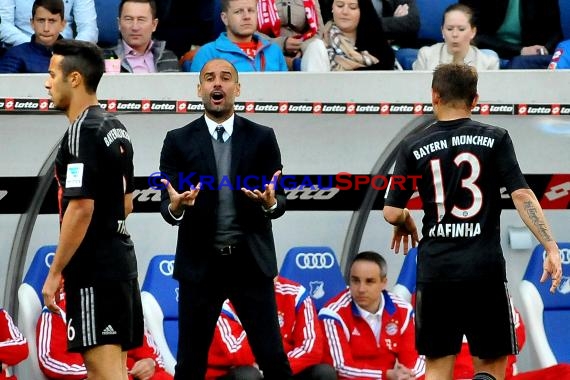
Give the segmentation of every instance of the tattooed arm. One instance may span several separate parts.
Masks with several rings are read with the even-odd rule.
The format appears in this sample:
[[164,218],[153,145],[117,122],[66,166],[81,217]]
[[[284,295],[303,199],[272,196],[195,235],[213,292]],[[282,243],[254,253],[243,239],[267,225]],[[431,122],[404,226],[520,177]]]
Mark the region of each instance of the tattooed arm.
[[546,252],[546,256],[544,260],[544,268],[541,280],[543,283],[549,276],[553,279],[550,291],[553,293],[560,283],[562,275],[560,253],[542,209],[533,191],[529,189],[520,189],[515,191],[511,194],[514,204],[523,221],[539,241],[545,248]]

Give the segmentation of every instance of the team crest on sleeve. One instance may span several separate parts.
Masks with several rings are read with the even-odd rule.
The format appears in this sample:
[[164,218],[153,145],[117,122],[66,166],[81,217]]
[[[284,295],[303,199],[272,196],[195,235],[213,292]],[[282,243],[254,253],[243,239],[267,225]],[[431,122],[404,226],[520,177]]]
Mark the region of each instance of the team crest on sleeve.
[[73,163],[67,165],[67,170],[66,177],[65,188],[80,188],[82,185],[82,181],[84,169],[84,163]]

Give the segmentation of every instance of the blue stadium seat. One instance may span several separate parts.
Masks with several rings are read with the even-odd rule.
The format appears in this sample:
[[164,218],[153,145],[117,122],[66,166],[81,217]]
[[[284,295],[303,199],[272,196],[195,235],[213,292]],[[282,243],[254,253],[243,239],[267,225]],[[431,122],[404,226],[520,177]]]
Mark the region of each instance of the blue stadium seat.
[[329,300],[346,288],[346,283],[343,277],[338,261],[334,252],[330,247],[322,246],[302,246],[291,248],[286,255],[279,274],[284,277],[302,284],[309,292],[318,311]]
[[522,300],[522,308],[527,334],[539,363],[542,368],[551,366],[560,363],[570,363],[570,351],[567,346],[570,341],[570,331],[568,323],[570,319],[570,243],[559,243],[563,274],[562,282],[553,295],[549,290],[551,283],[550,279],[540,284],[543,269],[544,247],[539,244],[532,253],[527,268],[520,286],[520,293]]
[[416,290],[416,279],[417,257],[417,248],[412,248],[408,253],[405,258],[401,268],[400,273],[396,282],[392,290],[392,292],[398,295],[407,301],[412,303],[412,296]]
[[144,314],[147,325],[164,359],[165,365],[165,369],[170,373],[174,373],[174,368],[176,364],[176,357],[178,341],[178,294],[179,288],[178,281],[172,278],[174,261],[175,255],[156,255],[150,260],[147,272],[141,290],[141,296]]
[[419,11],[421,24],[418,36],[419,41],[424,44],[429,45],[443,41],[441,26],[442,17],[445,10],[449,5],[457,3],[457,0],[440,0],[436,1],[432,0],[417,0],[416,3]]
[[119,38],[118,19],[118,12],[120,0],[95,0],[95,8],[97,15],[97,26],[99,31],[98,40],[98,45],[105,48],[116,46]]
[[[41,246],[36,252],[24,277],[24,279],[18,290],[18,300],[19,304],[18,317],[18,326],[28,341],[29,351],[29,355],[25,362],[21,363],[18,367],[18,377],[21,379],[47,379],[40,370],[37,354],[36,333],[36,326],[43,307],[43,302],[42,289],[56,250],[56,245]],[[27,374],[22,372],[28,370]]]

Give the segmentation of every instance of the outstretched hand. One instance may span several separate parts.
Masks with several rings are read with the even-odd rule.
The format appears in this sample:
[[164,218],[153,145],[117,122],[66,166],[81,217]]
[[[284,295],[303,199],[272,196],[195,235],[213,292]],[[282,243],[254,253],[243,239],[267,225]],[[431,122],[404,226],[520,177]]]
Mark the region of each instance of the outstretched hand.
[[251,199],[262,204],[265,209],[268,209],[275,205],[277,201],[275,195],[275,186],[281,175],[281,170],[277,170],[274,174],[271,181],[267,184],[266,184],[263,192],[257,189],[252,191],[244,187],[241,188],[242,192]]
[[171,212],[175,215],[180,215],[182,212],[185,206],[193,206],[200,190],[201,184],[202,183],[198,183],[193,189],[180,193],[177,192],[169,181],[163,178],[161,181],[164,186],[165,186],[169,196],[170,200],[170,208]]

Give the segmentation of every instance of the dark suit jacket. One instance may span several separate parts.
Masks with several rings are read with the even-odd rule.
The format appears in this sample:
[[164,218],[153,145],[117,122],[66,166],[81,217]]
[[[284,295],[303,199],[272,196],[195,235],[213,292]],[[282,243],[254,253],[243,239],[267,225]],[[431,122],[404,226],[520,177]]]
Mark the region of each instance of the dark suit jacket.
[[[202,176],[215,179],[211,186],[203,184],[194,205],[186,208],[182,221],[178,222],[171,215],[168,208],[170,202],[166,190],[162,190],[161,214],[168,223],[179,226],[174,273],[174,279],[200,282],[210,269],[218,208],[218,195],[216,186],[218,179],[212,140],[203,116],[183,127],[169,131],[164,140],[160,161],[160,171],[169,178],[173,186],[179,193],[190,189],[189,183],[196,185]],[[286,199],[282,187],[276,187],[277,208],[270,213],[263,212],[261,204],[248,198],[240,189],[243,185],[235,186],[238,179],[243,182],[246,176],[255,176],[259,181],[248,178],[247,187],[257,186],[263,192],[262,176],[270,180],[275,171],[282,169],[280,152],[274,132],[271,128],[254,123],[235,114],[234,127],[231,139],[232,159],[230,174],[238,223],[243,231],[246,245],[264,274],[272,278],[277,274],[277,267],[271,220],[284,214]]]
[[520,0],[521,45],[508,44],[496,38],[496,32],[503,23],[508,6],[509,0],[460,0],[459,3],[465,4],[471,7],[475,13],[478,30],[475,42],[479,48],[491,49],[497,52],[501,58],[511,58],[520,54],[520,50],[525,46],[544,45],[552,55],[556,46],[563,39],[560,19],[559,0]]

